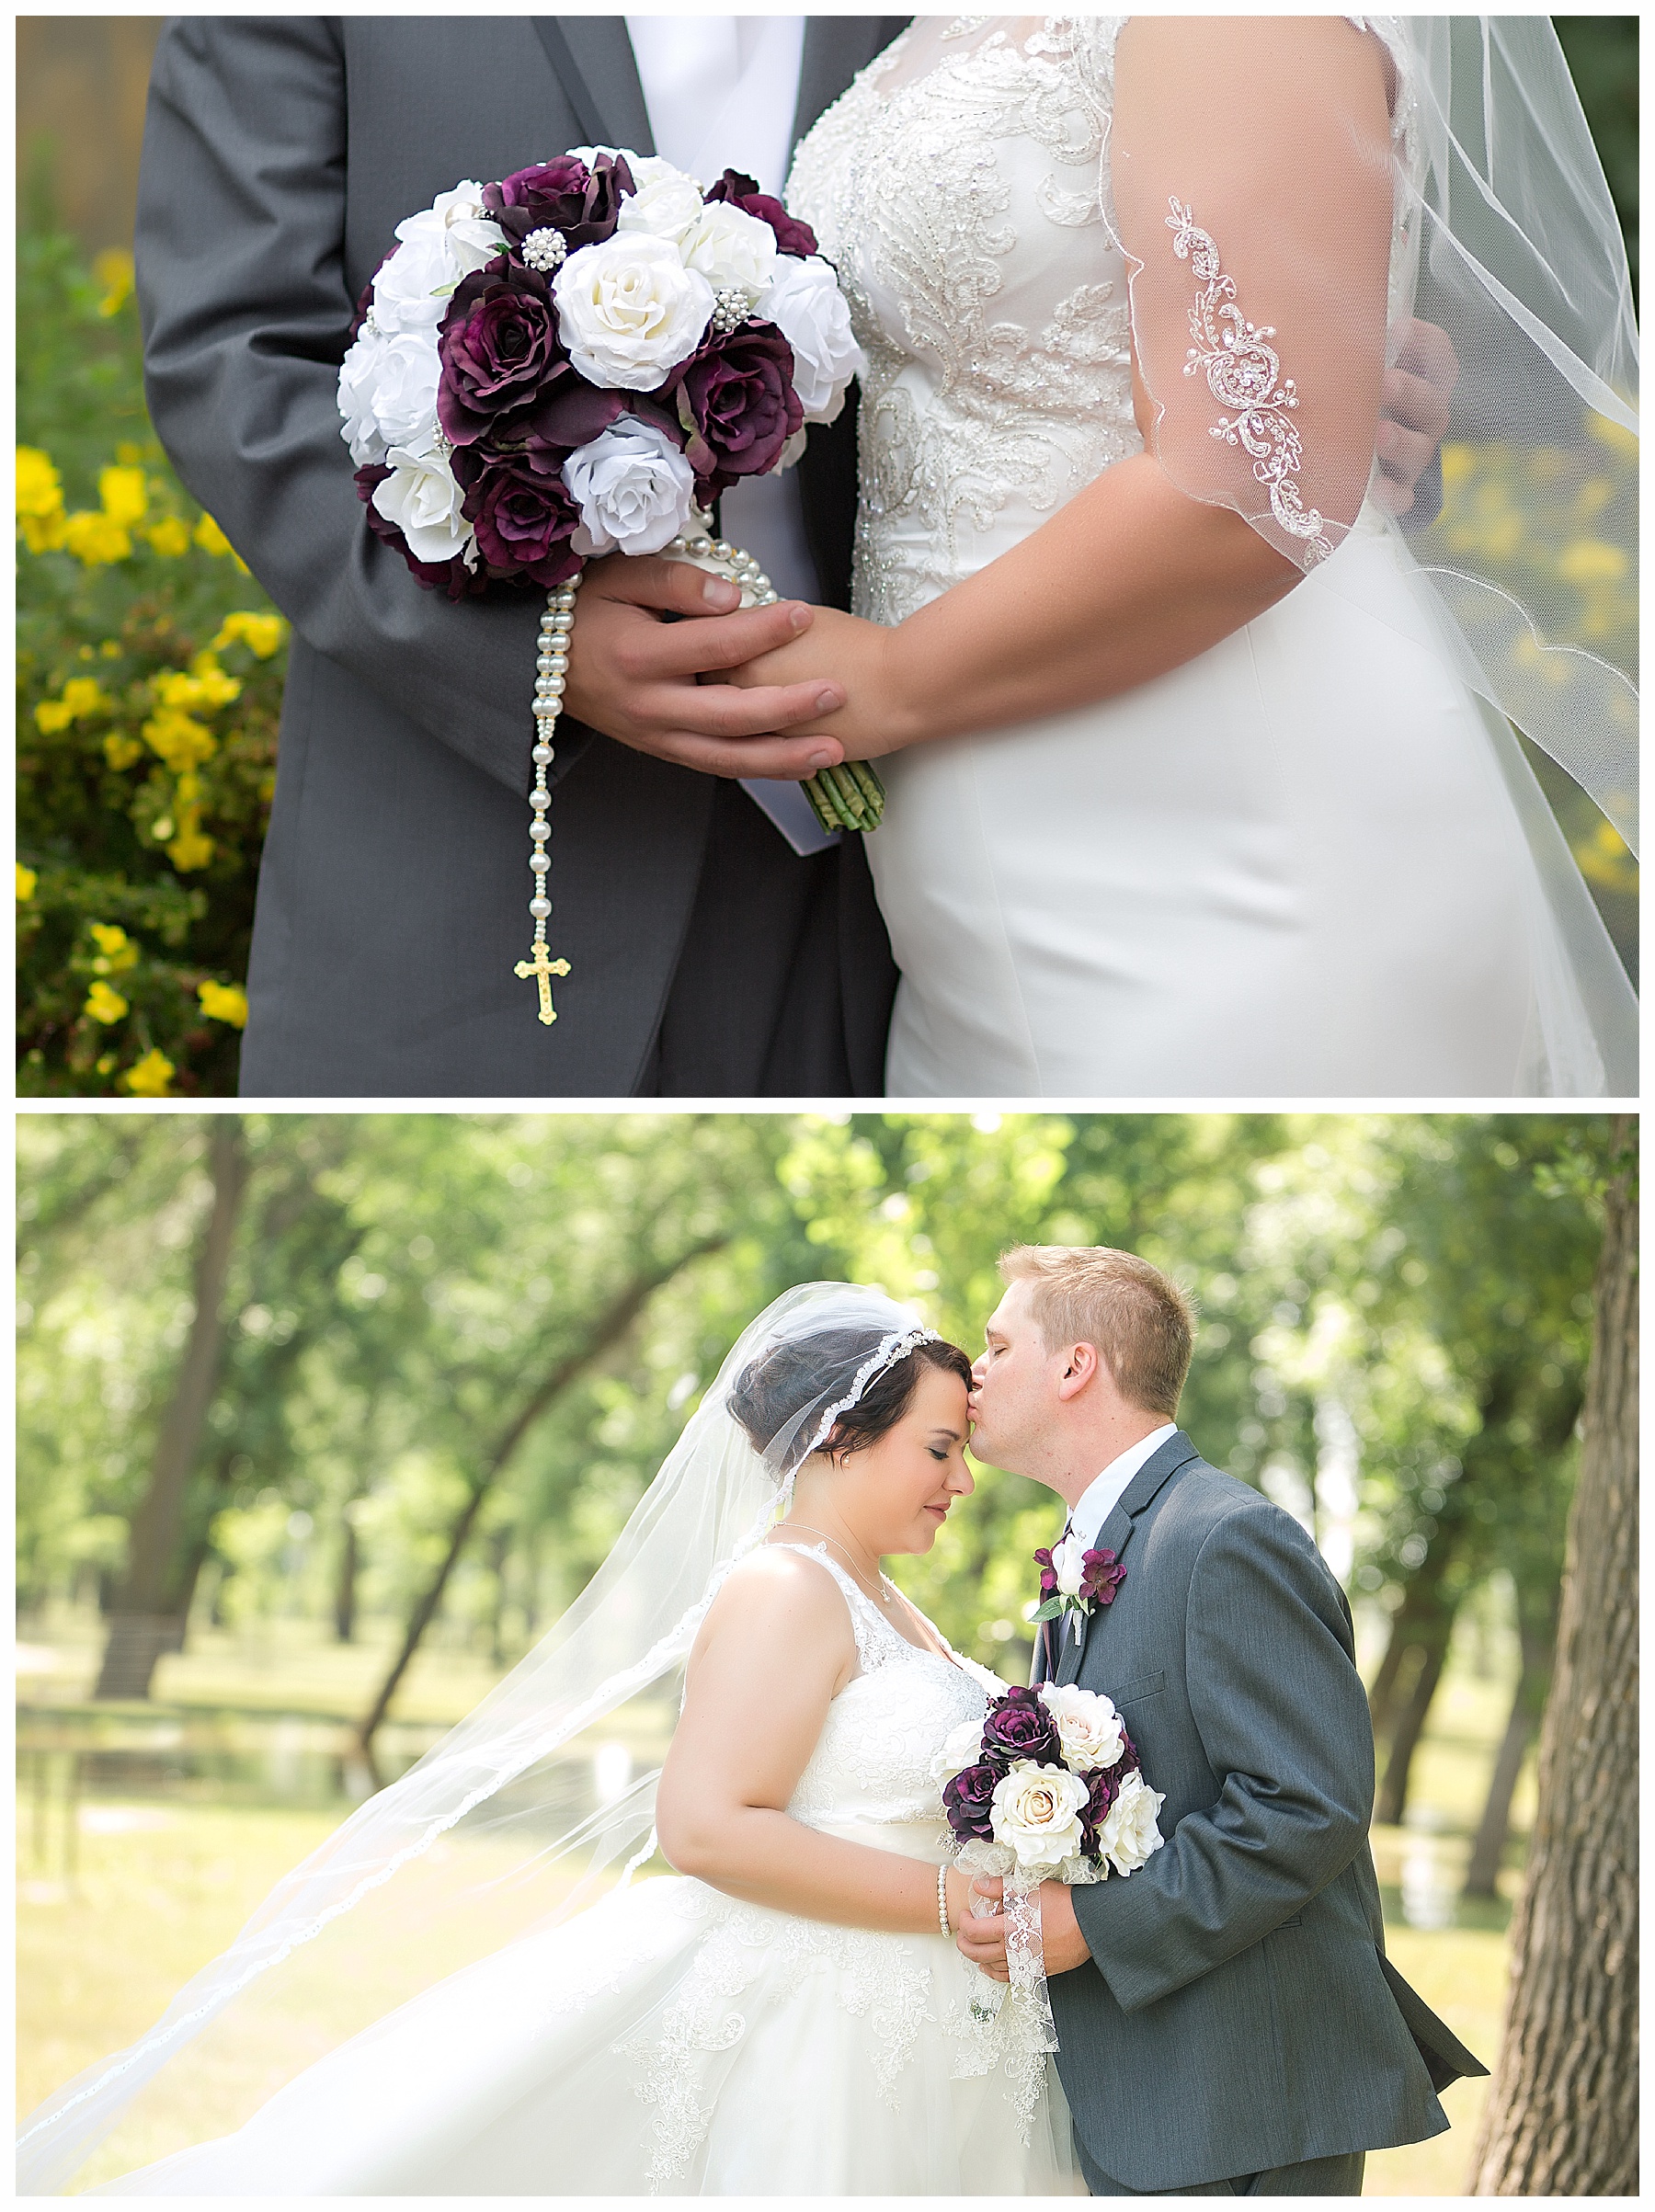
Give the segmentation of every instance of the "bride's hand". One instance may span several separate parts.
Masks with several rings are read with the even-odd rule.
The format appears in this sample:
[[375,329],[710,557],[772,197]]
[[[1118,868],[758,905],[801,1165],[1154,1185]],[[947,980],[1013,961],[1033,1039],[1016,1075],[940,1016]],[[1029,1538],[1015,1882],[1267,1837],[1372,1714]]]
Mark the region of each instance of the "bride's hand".
[[811,720],[788,735],[801,739],[818,735],[837,739],[846,758],[869,759],[899,749],[913,739],[908,716],[896,692],[893,630],[827,607],[816,607],[811,627],[797,638],[726,672],[724,681],[739,688],[800,686],[817,677],[838,684],[845,693],[845,704],[837,711]]

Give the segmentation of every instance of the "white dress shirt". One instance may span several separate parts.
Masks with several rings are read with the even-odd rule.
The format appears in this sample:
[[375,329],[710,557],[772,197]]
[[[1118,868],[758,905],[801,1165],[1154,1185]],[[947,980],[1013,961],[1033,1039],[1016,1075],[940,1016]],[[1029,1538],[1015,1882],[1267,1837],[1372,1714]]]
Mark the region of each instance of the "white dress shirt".
[[[708,185],[728,166],[754,177],[762,192],[780,198],[791,158],[793,123],[797,105],[805,24],[804,16],[628,16],[624,18],[657,154]],[[806,539],[796,473],[746,479],[723,495],[719,512],[725,536],[756,556],[782,596],[816,602],[820,588]],[[796,851],[808,854],[839,841],[836,834],[824,831],[801,790],[792,782],[743,780],[745,787]]]
[[1082,1541],[1082,1548],[1093,1548],[1105,1522],[1135,1476],[1160,1446],[1177,1433],[1176,1423],[1167,1422],[1118,1455],[1090,1485],[1070,1512],[1068,1527]]

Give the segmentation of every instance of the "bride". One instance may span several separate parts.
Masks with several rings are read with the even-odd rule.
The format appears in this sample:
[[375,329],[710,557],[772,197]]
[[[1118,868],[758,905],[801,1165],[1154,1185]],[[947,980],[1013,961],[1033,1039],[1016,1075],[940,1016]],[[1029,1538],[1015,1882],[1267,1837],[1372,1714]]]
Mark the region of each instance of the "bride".
[[[847,702],[818,725],[849,757],[878,758],[889,805],[867,849],[901,975],[885,1076],[891,1095],[1599,1094],[1636,1089],[1636,1003],[1506,717],[1555,756],[1628,834],[1636,696],[1544,536],[1608,496],[1603,453],[1634,429],[1635,340],[1625,256],[1579,104],[1545,18],[919,17],[801,142],[787,196],[839,269],[864,352],[854,616],[818,608],[808,633],[739,674],[749,685],[835,678]],[[1414,311],[1447,332],[1460,361],[1455,431],[1512,462],[1512,508],[1455,515],[1419,556],[1385,503],[1380,385]],[[1634,556],[1598,537],[1600,574]]]
[[[62,2191],[101,2143],[99,2194],[220,2195],[703,2194],[1082,2195],[1064,2097],[1042,2040],[952,1944],[969,1883],[950,1860],[933,1754],[1004,1685],[956,1653],[880,1571],[881,1553],[926,1553],[956,1500],[967,1495],[967,1358],[877,1291],[825,1283],[788,1292],[747,1329],[587,1592],[474,1715],[283,1881],[228,1952],[188,1984],[151,2035],[50,2098],[23,2127],[19,2188]],[[663,1765],[607,1805],[567,1806],[570,1755],[682,1685],[682,1705]],[[678,1876],[630,1880],[658,1839]],[[588,1903],[622,1853],[622,1878]]]

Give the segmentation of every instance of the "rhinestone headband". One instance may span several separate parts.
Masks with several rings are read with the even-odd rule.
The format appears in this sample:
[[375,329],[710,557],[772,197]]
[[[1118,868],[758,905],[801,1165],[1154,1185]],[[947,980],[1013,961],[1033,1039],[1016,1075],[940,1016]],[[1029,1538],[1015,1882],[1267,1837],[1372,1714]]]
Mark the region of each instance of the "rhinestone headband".
[[839,1417],[857,1403],[871,1381],[923,1343],[942,1340],[938,1331],[920,1326],[886,1336],[871,1357],[859,1368],[848,1395],[831,1404],[823,1414],[804,1458],[819,1450]]

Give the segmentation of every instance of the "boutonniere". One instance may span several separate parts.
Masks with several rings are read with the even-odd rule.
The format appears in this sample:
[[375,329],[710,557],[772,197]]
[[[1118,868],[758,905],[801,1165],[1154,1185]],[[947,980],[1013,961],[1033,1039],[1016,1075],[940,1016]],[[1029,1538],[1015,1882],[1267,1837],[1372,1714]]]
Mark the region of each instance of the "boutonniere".
[[1079,1538],[1072,1534],[1064,1537],[1053,1550],[1038,1549],[1033,1556],[1041,1569],[1041,1604],[1032,1617],[1035,1625],[1069,1613],[1074,1639],[1079,1641],[1082,1621],[1090,1617],[1096,1605],[1109,1605],[1126,1574],[1112,1548],[1083,1549]]

